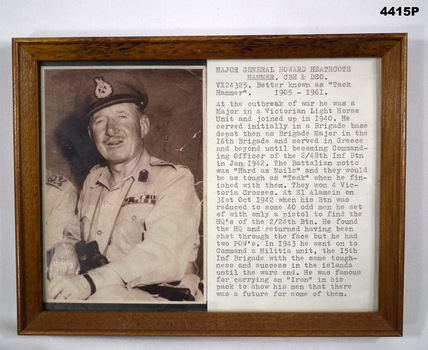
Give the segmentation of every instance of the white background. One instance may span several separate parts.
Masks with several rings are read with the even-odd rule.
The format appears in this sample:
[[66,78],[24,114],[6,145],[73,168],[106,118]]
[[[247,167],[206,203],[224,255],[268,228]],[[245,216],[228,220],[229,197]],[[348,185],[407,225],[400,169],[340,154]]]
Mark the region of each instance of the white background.
[[[138,0],[33,0],[0,0],[0,7],[0,143],[0,298],[1,302],[0,321],[0,349],[81,349],[104,350],[124,348],[129,349],[260,349],[362,349],[428,349],[428,329],[427,320],[428,260],[426,227],[428,219],[427,211],[428,201],[423,200],[427,195],[426,168],[428,162],[427,141],[428,126],[425,120],[428,116],[426,97],[428,59],[427,54],[428,2],[421,0],[382,1],[378,0],[333,0],[327,1],[309,0],[236,0],[185,0],[177,1],[155,0],[150,1]],[[11,37],[24,37],[138,36],[215,35],[371,33],[376,32],[409,32],[408,83],[408,125],[406,246],[404,338],[214,338],[70,337],[16,336],[16,305],[14,215],[13,148]],[[414,17],[383,16],[378,13],[385,6],[419,6],[420,12]]]

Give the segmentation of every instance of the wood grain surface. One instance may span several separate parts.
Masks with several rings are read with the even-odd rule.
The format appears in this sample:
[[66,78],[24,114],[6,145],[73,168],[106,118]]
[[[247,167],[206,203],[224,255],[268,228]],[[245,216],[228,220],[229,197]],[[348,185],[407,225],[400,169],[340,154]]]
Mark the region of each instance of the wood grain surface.
[[[350,34],[346,35],[251,36],[195,37],[68,38],[25,38],[13,39],[14,127],[15,187],[17,270],[18,334],[59,335],[125,335],[182,336],[402,336],[403,302],[405,180],[407,34]],[[309,57],[380,57],[382,61],[382,87],[380,224],[379,273],[379,306],[377,312],[363,313],[223,313],[201,312],[117,312],[43,311],[42,245],[41,240],[40,122],[39,64],[43,62],[103,61],[188,60],[269,58],[305,58]]]

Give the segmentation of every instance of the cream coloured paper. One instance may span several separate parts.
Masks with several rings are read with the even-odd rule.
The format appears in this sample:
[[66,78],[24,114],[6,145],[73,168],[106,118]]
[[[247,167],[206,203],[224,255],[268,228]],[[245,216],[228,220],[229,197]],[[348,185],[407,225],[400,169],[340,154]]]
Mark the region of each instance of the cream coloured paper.
[[208,311],[372,311],[377,309],[377,253],[378,217],[380,86],[380,61],[372,58],[342,59],[225,60],[208,61],[207,78],[207,250],[208,256],[207,277]]

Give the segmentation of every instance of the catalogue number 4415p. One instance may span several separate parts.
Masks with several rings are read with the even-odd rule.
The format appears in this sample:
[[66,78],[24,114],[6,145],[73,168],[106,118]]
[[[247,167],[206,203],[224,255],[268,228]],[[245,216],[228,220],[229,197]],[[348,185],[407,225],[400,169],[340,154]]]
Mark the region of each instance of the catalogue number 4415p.
[[415,16],[419,11],[419,7],[391,7],[389,8],[384,6],[380,12],[381,15],[388,16],[388,15],[395,16]]

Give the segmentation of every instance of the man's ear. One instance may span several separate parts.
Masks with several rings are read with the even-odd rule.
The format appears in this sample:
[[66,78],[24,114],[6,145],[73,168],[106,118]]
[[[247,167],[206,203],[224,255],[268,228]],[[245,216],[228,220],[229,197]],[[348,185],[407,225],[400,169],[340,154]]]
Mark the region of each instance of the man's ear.
[[141,138],[144,138],[147,133],[149,132],[150,126],[150,122],[148,117],[144,114],[141,114],[139,122],[140,122],[141,134]]
[[90,125],[89,127],[88,125],[87,129],[90,139],[93,141],[91,129]]

